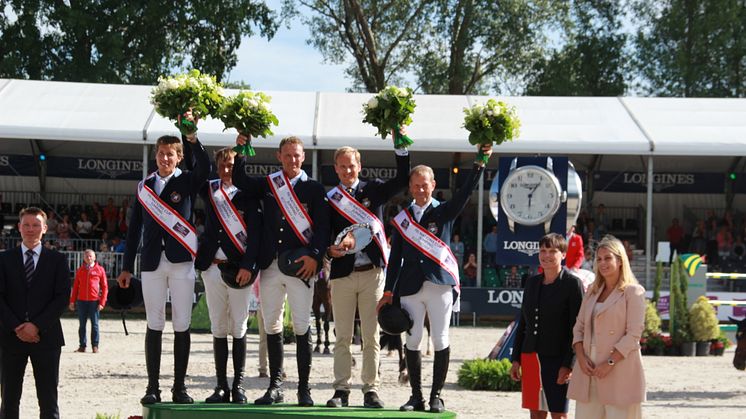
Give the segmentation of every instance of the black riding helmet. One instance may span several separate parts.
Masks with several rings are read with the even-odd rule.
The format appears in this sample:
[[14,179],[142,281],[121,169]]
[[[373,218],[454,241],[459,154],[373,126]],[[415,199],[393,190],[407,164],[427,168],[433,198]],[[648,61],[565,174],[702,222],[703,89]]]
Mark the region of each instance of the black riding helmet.
[[410,330],[413,325],[413,321],[407,311],[397,304],[385,304],[378,313],[378,322],[382,330],[389,335],[397,335]]

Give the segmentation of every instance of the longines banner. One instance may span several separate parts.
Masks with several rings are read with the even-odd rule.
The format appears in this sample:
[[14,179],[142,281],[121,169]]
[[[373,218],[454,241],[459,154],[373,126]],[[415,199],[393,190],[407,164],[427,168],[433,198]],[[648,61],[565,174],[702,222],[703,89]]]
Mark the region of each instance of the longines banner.
[[[498,222],[496,262],[499,265],[538,265],[538,255],[539,249],[538,242],[545,234],[544,225],[528,226],[515,223],[513,233],[510,229],[507,217],[501,205],[498,205]],[[567,187],[568,157],[551,157],[553,164],[553,172],[560,182],[561,190],[566,191]],[[553,218],[550,225],[550,231],[565,235],[567,212],[566,203],[562,203]],[[536,165],[543,168],[547,167],[547,157],[518,157],[518,167],[530,165]],[[513,157],[501,157],[499,163],[499,177],[502,181],[507,178]]]
[[[688,173],[653,173],[653,190],[657,193],[705,193],[718,194],[724,192],[725,175],[721,173]],[[594,176],[594,190],[609,192],[624,192],[647,193],[647,173],[639,172],[596,172]]]
[[[513,317],[520,312],[523,296],[523,289],[494,288],[477,288],[465,287],[461,289],[462,312],[473,312],[479,315],[496,315],[509,317]],[[464,302],[468,302],[470,309],[465,311]]]

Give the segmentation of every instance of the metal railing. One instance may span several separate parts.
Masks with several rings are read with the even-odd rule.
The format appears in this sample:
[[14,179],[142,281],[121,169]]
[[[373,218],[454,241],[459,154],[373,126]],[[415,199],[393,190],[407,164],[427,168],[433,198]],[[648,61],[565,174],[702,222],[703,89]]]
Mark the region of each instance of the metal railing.
[[[96,252],[96,258],[98,263],[105,269],[108,279],[116,279],[118,275],[122,272],[123,266],[123,260],[124,254],[115,252]],[[70,270],[74,272],[83,265],[84,251],[62,251],[62,253],[67,256]],[[140,254],[138,253],[135,259],[133,276],[140,277]]]

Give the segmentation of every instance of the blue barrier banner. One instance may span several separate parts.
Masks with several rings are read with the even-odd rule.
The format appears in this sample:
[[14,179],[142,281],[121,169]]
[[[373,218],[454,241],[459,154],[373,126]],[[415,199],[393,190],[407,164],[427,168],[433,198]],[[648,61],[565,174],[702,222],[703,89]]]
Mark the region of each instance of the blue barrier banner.
[[462,312],[467,313],[475,313],[478,315],[492,315],[503,316],[511,318],[520,312],[523,296],[523,289],[507,288],[481,288],[463,287],[461,294],[461,300]]
[[36,162],[33,157],[21,155],[0,155],[0,175],[7,176],[37,176],[37,169]]

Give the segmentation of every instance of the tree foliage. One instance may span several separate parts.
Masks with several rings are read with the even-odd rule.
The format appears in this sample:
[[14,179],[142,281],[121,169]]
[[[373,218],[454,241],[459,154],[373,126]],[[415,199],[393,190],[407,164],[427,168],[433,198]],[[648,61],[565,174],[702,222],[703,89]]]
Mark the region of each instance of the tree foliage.
[[154,84],[159,76],[179,67],[194,67],[220,78],[237,64],[236,52],[242,36],[248,36],[258,32],[269,39],[274,35],[277,25],[275,14],[260,0],[235,0],[222,2],[195,0],[178,2],[171,0],[135,0],[131,1],[99,0],[0,0],[0,77],[69,81]]
[[743,0],[708,1],[704,0],[669,0],[654,2],[638,0],[634,4],[639,27],[636,37],[636,64],[641,79],[640,88],[647,93],[663,96],[707,97],[742,97],[746,96],[746,4]]
[[621,95],[626,91],[625,76],[628,70],[625,48],[627,36],[621,30],[622,3],[614,0],[575,0],[571,8],[571,19],[566,32],[567,41],[563,48],[554,52],[548,59],[537,61],[528,77],[527,93],[533,95],[592,96],[614,96]]

